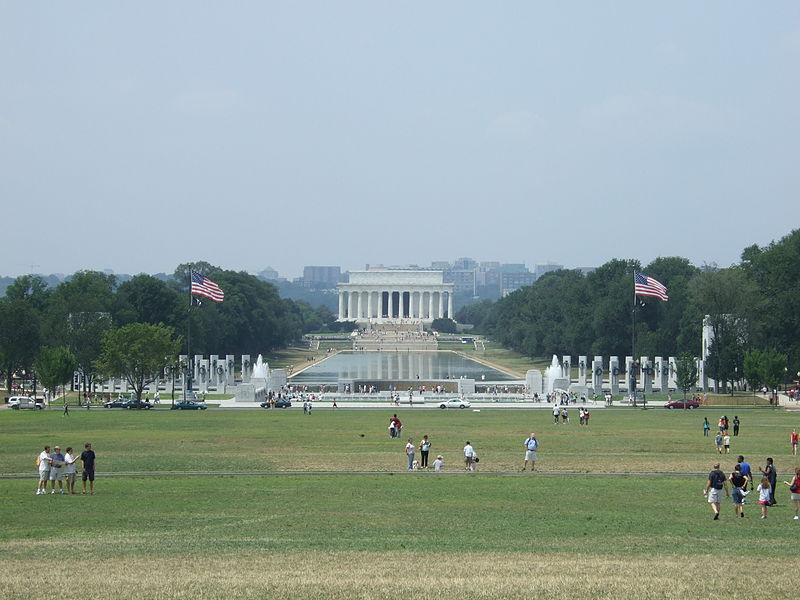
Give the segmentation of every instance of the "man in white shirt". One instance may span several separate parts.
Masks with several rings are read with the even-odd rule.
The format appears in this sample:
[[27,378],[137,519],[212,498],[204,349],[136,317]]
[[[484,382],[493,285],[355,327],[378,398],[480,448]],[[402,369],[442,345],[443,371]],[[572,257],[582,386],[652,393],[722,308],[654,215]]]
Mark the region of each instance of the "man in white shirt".
[[522,470],[524,472],[528,462],[530,461],[531,465],[531,472],[535,471],[535,465],[537,458],[538,442],[533,431],[528,438],[523,442],[526,450],[525,458]]
[[474,459],[475,453],[474,449],[468,440],[463,450],[464,454],[465,464],[465,470],[470,471],[474,471]]
[[73,448],[68,446],[64,459],[65,465],[64,476],[66,480],[67,488],[67,493],[74,495],[75,493],[74,487],[76,475],[76,468],[75,463],[78,459],[73,454]]
[[38,457],[37,463],[39,474],[39,482],[36,494],[38,495],[42,494],[46,494],[46,488],[50,473],[50,446],[46,445]]

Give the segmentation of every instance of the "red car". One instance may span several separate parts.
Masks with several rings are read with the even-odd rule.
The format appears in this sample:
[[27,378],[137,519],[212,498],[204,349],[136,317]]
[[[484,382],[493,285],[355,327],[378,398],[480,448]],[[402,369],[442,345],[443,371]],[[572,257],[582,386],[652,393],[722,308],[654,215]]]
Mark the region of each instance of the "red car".
[[693,399],[684,399],[680,400],[675,400],[665,403],[664,407],[668,409],[691,409],[698,408],[700,405],[698,401]]

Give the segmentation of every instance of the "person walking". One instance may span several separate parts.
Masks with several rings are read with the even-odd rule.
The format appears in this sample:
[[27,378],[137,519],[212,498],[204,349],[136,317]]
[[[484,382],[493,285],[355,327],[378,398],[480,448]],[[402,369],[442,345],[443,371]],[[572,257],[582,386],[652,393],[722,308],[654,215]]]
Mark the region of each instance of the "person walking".
[[722,454],[722,449],[723,437],[721,432],[718,432],[714,438],[715,446],[719,454]]
[[535,464],[537,459],[538,441],[536,438],[535,433],[531,432],[528,438],[524,441],[525,451],[525,459],[521,470],[525,471],[528,462],[530,461],[531,465],[531,472],[535,471]]
[[740,421],[737,415],[735,415],[733,421],[733,436],[736,437],[739,435]]
[[[69,406],[67,401],[65,400],[63,407],[63,415],[61,416],[69,416]],[[87,401],[88,403],[88,398]]]
[[750,489],[752,492],[753,488],[751,466],[748,462],[746,462],[743,455],[739,455],[737,459],[742,475],[748,479]]
[[408,470],[412,470],[415,456],[415,447],[413,443],[413,439],[409,438],[407,443],[405,447],[405,452],[407,456],[408,466]]
[[475,452],[473,447],[470,442],[471,441],[467,441],[463,450],[465,466],[465,471],[474,471],[474,462]]
[[428,434],[425,434],[419,446],[419,448],[421,455],[421,463],[420,468],[428,469],[429,464],[429,452],[431,444]]
[[710,425],[707,417],[704,417],[703,426],[703,435],[707,437],[709,434],[710,429]]
[[769,505],[772,506],[776,504],[775,495],[775,489],[777,481],[777,471],[774,465],[774,461],[770,456],[766,460],[766,466],[761,471],[763,475],[767,478],[770,486],[770,492]]
[[732,491],[732,495],[735,517],[744,517],[743,506],[745,497],[749,492],[744,491],[748,482],[748,478],[743,475],[742,476],[740,464],[736,464],[733,471],[728,478],[731,483]]
[[793,456],[797,456],[798,440],[798,433],[795,428],[790,435],[790,442],[792,454]]
[[800,520],[800,467],[795,469],[795,474],[791,481],[784,481],[785,484],[789,486],[794,513],[793,520]]
[[721,464],[715,463],[711,472],[709,473],[707,482],[703,494],[712,508],[714,515],[713,519],[718,521],[720,509],[720,492],[724,487],[726,496],[730,496],[728,485],[728,480],[719,468]]
[[772,487],[767,476],[763,476],[757,490],[759,493],[759,505],[761,505],[761,519],[767,519],[767,509],[770,504],[771,491]]
[[731,437],[726,430],[723,435],[723,441],[724,453],[729,455],[730,451],[730,445]]

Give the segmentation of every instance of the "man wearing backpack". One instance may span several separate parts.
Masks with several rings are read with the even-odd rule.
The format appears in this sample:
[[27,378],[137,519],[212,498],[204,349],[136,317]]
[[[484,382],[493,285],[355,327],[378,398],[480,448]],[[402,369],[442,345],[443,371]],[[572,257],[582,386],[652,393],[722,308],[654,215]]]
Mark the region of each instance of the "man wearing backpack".
[[714,520],[718,520],[720,511],[720,492],[724,487],[726,496],[730,498],[730,495],[727,478],[720,469],[720,463],[715,463],[712,470],[709,474],[706,486],[702,494],[706,496],[714,514]]

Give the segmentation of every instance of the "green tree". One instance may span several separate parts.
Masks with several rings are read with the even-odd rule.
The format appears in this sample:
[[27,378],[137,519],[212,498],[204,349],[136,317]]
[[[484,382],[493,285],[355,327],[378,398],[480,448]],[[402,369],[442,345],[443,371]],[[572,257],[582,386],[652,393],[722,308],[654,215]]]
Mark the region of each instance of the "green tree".
[[134,392],[137,399],[141,400],[143,389],[161,375],[168,366],[175,365],[175,356],[179,353],[181,345],[180,340],[173,337],[173,330],[168,326],[142,323],[132,323],[105,333],[101,346],[101,351],[95,366],[98,372],[108,377],[124,377]]
[[457,333],[457,328],[456,323],[453,319],[447,318],[438,318],[433,320],[431,325],[431,329],[440,333]]
[[763,381],[772,389],[778,389],[786,376],[787,366],[787,355],[774,350],[768,350],[763,352]]
[[698,372],[696,358],[690,353],[682,353],[676,359],[676,380],[678,388],[682,390],[685,400],[688,391],[696,385],[698,380]]
[[78,271],[68,280],[57,286],[53,292],[46,320],[46,341],[50,346],[64,345],[74,354],[81,374],[83,390],[89,390],[96,374],[94,366],[99,353],[100,346],[99,342],[105,333],[113,327],[112,312],[116,282],[116,276],[94,271]]
[[52,393],[54,397],[59,385],[64,386],[72,380],[77,364],[77,362],[73,354],[64,346],[57,347],[43,347],[40,352],[34,363],[37,375],[42,384]]
[[0,370],[5,377],[8,393],[11,393],[13,375],[20,370],[30,370],[41,344],[39,315],[30,303],[23,299],[8,300],[4,299],[0,303]]
[[755,395],[756,391],[762,387],[765,382],[764,377],[764,356],[761,350],[755,348],[746,352],[743,361],[743,375],[745,379]]
[[178,293],[163,281],[149,275],[140,274],[119,285],[115,294],[112,312],[112,317],[115,324],[119,326],[134,322],[138,322],[154,324],[163,323],[179,330],[185,326],[188,296],[181,298]]

